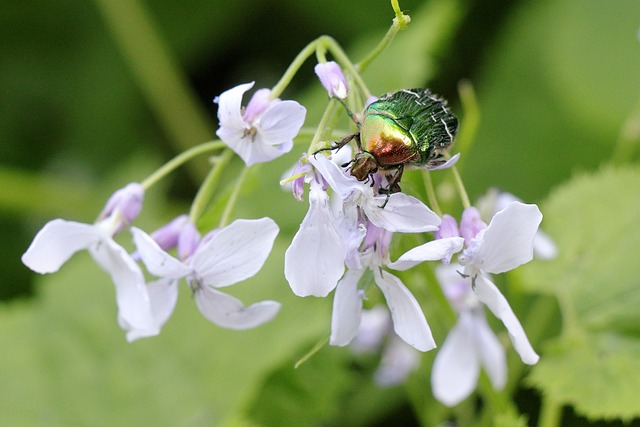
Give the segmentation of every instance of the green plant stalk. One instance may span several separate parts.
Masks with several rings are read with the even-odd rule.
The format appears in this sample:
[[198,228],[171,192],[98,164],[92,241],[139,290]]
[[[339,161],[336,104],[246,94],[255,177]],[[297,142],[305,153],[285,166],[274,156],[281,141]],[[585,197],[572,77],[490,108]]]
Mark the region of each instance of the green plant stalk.
[[[188,84],[188,80],[169,51],[158,33],[151,17],[140,0],[94,0],[120,49],[147,101],[156,115],[160,124],[164,129],[177,152],[183,151],[202,141],[210,140],[214,130],[206,113],[200,106],[196,96]],[[207,171],[208,165],[203,161],[194,166],[201,177]]]
[[216,140],[204,143],[203,143],[185,151],[175,157],[157,170],[144,180],[141,184],[146,191],[160,180],[188,161],[200,155],[210,151],[219,150],[227,146],[223,142]]
[[231,149],[227,149],[218,156],[211,159],[212,167],[198,191],[190,209],[190,220],[193,224],[197,224],[198,219],[201,217],[209,203],[225,168],[229,162],[234,153]]
[[428,201],[429,201],[429,205],[436,214],[441,217],[443,213],[437,199],[430,172],[422,172],[423,181],[427,195]]
[[562,407],[553,399],[550,396],[546,395],[542,399],[542,404],[539,417],[538,427],[557,427],[561,425],[560,423],[562,419]]
[[243,184],[248,175],[251,168],[245,166],[242,171],[236,180],[233,190],[226,204],[220,220],[219,228],[226,226],[229,221],[230,216],[233,209],[236,203]]
[[463,119],[459,131],[455,140],[455,149],[462,154],[456,165],[460,173],[463,169],[463,166],[469,153],[476,136],[480,121],[481,116],[474,88],[470,81],[466,80],[462,80],[458,85],[458,91],[463,113]]

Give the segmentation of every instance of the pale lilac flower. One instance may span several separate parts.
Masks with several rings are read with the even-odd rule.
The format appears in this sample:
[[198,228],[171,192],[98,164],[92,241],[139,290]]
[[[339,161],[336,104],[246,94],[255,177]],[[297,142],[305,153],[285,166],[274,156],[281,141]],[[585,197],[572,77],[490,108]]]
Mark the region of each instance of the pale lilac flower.
[[329,62],[319,63],[315,66],[314,70],[326,90],[327,90],[330,97],[336,97],[340,99],[345,99],[347,96],[349,91],[346,79],[339,65],[333,61],[327,61]]
[[78,251],[87,250],[98,264],[111,276],[116,289],[116,299],[118,307],[118,318],[120,326],[127,331],[127,340],[132,341],[142,337],[157,335],[160,332],[152,314],[148,291],[141,270],[125,249],[113,240],[113,236],[127,226],[140,213],[144,192],[141,184],[133,183],[116,192],[110,199],[96,224],[87,224],[59,219],[48,222],[38,233],[22,258],[23,263],[32,270],[42,274],[55,272]]
[[219,105],[218,116],[220,127],[216,133],[218,137],[243,159],[247,166],[257,163],[270,161],[290,151],[293,146],[293,139],[299,131],[304,121],[306,113],[305,108],[295,101],[289,100],[270,99],[270,93],[268,89],[261,89],[256,92],[244,111],[242,107],[242,98],[244,93],[254,86],[254,82],[238,85],[224,92],[215,100]]
[[269,217],[256,220],[236,220],[224,229],[216,230],[200,240],[193,224],[189,223],[183,227],[178,244],[179,260],[166,253],[149,235],[136,228],[131,229],[140,256],[150,273],[161,279],[150,284],[152,305],[158,323],[163,324],[171,314],[175,306],[178,291],[176,283],[184,277],[194,293],[197,306],[203,315],[210,321],[222,327],[239,330],[253,328],[273,319],[279,310],[280,304],[274,301],[263,301],[245,307],[241,301],[218,290],[234,284],[253,276],[261,269],[269,254],[279,230],[276,224]]
[[[512,194],[507,192],[500,191],[492,187],[483,197],[478,200],[477,206],[483,218],[487,220],[491,218],[496,213],[505,208],[510,203],[516,201],[521,202],[521,200]],[[534,256],[539,259],[550,260],[556,258],[558,253],[557,247],[551,238],[541,230],[538,230],[534,240]]]
[[479,232],[458,258],[458,262],[464,266],[463,274],[467,277],[478,299],[489,308],[492,313],[504,323],[515,349],[525,364],[535,364],[540,359],[531,346],[522,327],[505,298],[491,280],[489,274],[499,274],[510,270],[530,261],[533,257],[533,242],[540,223],[542,219],[542,215],[536,205],[528,205],[518,202],[512,202],[503,210],[495,214],[487,228]]
[[356,354],[381,352],[380,364],[374,374],[374,380],[380,387],[389,387],[403,383],[410,374],[420,366],[420,353],[399,338],[393,331],[393,323],[388,310],[382,306],[378,305],[371,309],[363,311],[359,330],[350,345],[351,350]]
[[367,268],[373,273],[374,282],[383,293],[392,316],[395,333],[408,344],[423,352],[433,349],[436,345],[425,317],[415,297],[399,278],[381,268],[384,266],[398,270],[405,270],[421,262],[428,260],[440,260],[451,256],[453,252],[459,251],[462,247],[462,239],[458,237],[430,242],[413,249],[403,255],[395,262],[390,262],[388,251],[392,233],[367,221],[367,234],[358,252],[362,269],[350,268],[339,282],[336,289],[333,308],[330,344],[338,346],[344,346],[350,343],[356,335],[361,322],[363,292],[358,285]]
[[434,397],[447,406],[454,406],[470,395],[476,387],[481,367],[485,370],[495,390],[504,388],[507,378],[507,368],[505,351],[498,339],[487,323],[482,305],[471,289],[470,284],[460,274],[461,267],[457,265],[436,267],[436,275],[445,294],[459,316],[457,323],[447,336],[434,361],[431,382]]

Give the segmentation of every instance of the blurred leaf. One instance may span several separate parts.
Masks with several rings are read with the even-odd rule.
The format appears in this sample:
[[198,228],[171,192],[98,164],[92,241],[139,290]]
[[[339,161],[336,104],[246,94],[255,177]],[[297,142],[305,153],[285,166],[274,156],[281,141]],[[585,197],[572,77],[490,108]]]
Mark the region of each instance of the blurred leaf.
[[510,408],[510,409],[505,412],[496,415],[492,425],[495,427],[528,427],[527,418],[523,415],[517,413]]
[[638,390],[640,390],[640,377],[636,374],[640,368],[640,341],[638,337],[632,338],[606,332],[588,334],[581,341],[559,342],[548,348],[538,365],[535,366],[529,378],[530,383],[542,389],[552,400],[575,406],[576,411],[591,419],[613,419],[620,418],[627,422],[640,415],[640,409],[638,405]]
[[532,369],[531,381],[554,400],[563,404],[574,405],[577,411],[591,418],[630,418],[640,416],[640,408],[637,403],[637,392],[640,388],[639,376],[631,374],[640,368],[640,360],[637,356],[640,346],[640,266],[636,260],[640,247],[640,202],[637,191],[640,186],[640,172],[637,168],[619,169],[606,168],[595,174],[578,176],[554,192],[542,208],[545,218],[543,226],[557,244],[560,256],[553,261],[532,263],[522,268],[525,286],[530,290],[552,294],[558,297],[565,322],[564,333],[554,346],[545,351],[539,364]]

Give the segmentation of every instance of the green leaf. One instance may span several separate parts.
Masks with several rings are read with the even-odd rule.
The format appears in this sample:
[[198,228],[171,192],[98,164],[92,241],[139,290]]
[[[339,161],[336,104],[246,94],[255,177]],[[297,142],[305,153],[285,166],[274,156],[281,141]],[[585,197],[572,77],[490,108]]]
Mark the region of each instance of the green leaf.
[[576,411],[590,418],[618,418],[629,419],[640,416],[637,393],[640,388],[640,377],[634,374],[640,367],[640,360],[637,356],[640,349],[640,264],[636,261],[640,248],[640,200],[637,192],[640,187],[640,171],[636,168],[617,169],[605,168],[595,174],[578,176],[556,190],[542,207],[545,218],[542,226],[556,242],[559,252],[558,259],[546,262],[533,262],[522,268],[524,286],[530,290],[555,295],[558,299],[563,319],[563,333],[553,346],[546,348],[539,364],[532,369],[531,382],[557,402],[575,406]]
[[583,340],[568,342],[558,342],[547,350],[537,366],[533,370],[528,382],[538,387],[552,400],[575,406],[576,411],[587,417],[594,419],[602,418],[607,419],[619,418],[628,421],[640,415],[638,404],[638,390],[640,390],[640,376],[636,374],[640,369],[640,340],[636,337],[626,337],[612,333],[594,333],[586,336]]

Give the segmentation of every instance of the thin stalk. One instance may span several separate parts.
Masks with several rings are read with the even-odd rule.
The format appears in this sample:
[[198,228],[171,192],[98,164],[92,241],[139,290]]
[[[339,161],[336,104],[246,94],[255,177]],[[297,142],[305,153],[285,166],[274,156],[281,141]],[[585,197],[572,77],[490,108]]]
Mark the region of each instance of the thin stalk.
[[213,165],[197,193],[192,204],[190,212],[190,219],[192,223],[196,224],[198,219],[201,217],[210,201],[225,168],[228,164],[233,155],[233,150],[227,149],[218,156],[212,159],[211,161]]
[[562,415],[562,406],[560,405],[553,399],[547,395],[544,395],[542,401],[542,406],[540,412],[540,416],[538,424],[538,427],[556,427],[561,425]]
[[226,204],[222,215],[220,219],[219,228],[225,227],[228,222],[232,211],[235,206],[237,200],[241,189],[244,182],[249,173],[250,169],[249,167],[244,167],[241,173],[238,177],[236,181],[232,192]]
[[146,191],[160,180],[188,161],[204,153],[221,149],[226,145],[222,142],[217,140],[198,145],[181,153],[154,172],[141,183],[141,184]]
[[462,180],[459,172],[455,165],[450,168],[454,176],[455,185],[457,189],[464,209],[465,209],[471,206],[470,200],[467,193]]
[[437,199],[431,176],[429,172],[423,172],[423,181],[427,195],[428,201],[429,201],[429,205],[432,209],[438,216],[442,216],[443,213]]

